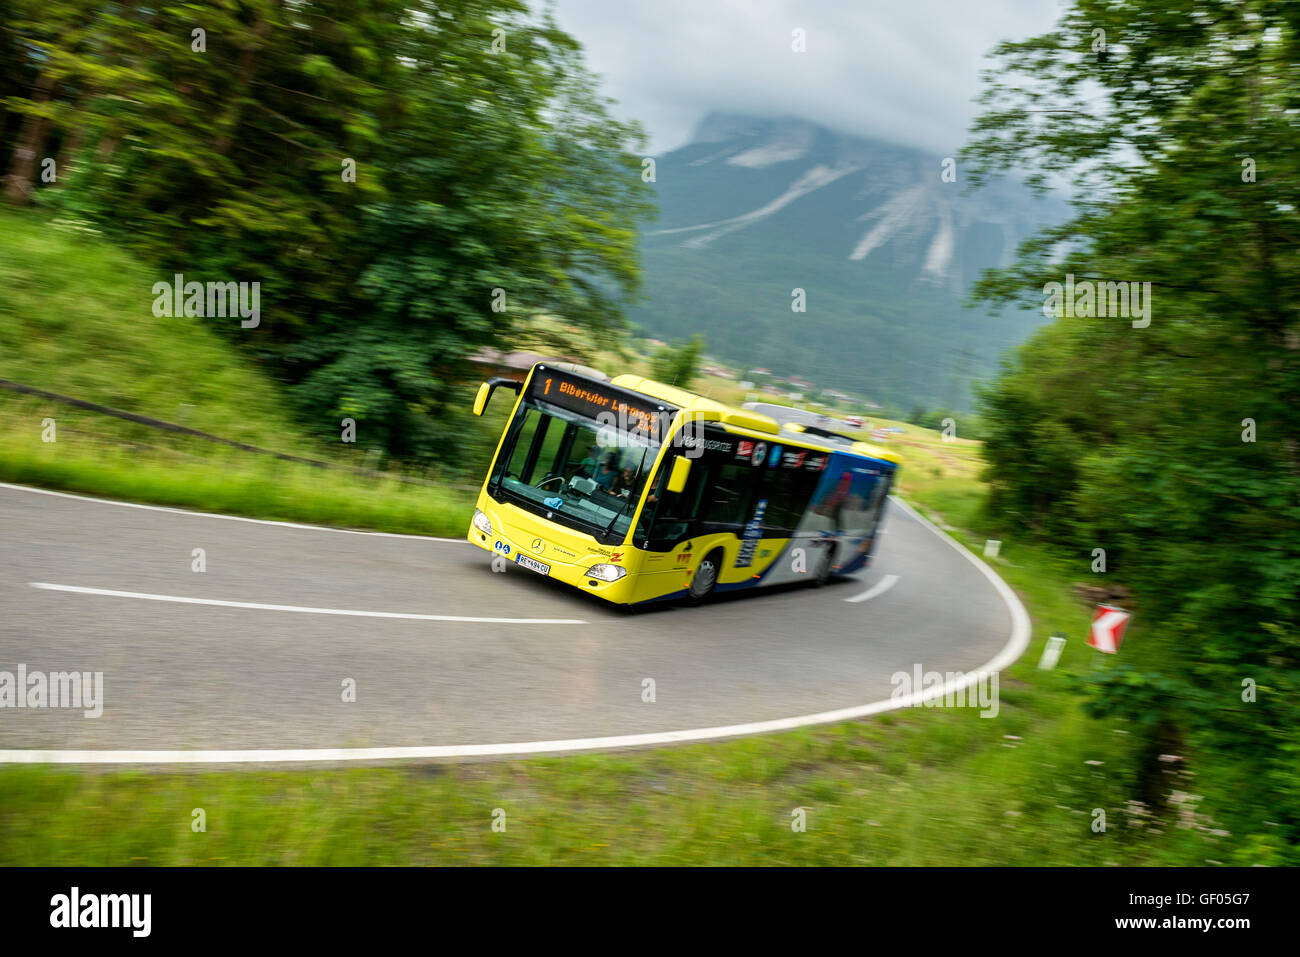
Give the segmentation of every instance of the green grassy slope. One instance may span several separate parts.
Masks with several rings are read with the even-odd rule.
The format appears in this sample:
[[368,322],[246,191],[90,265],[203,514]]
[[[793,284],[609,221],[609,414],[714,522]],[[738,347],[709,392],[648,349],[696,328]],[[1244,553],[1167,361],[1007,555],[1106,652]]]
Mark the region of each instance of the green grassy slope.
[[[153,283],[169,279],[98,237],[64,229],[38,213],[0,210],[0,378],[190,427],[259,447],[353,467],[372,467],[361,430],[358,444],[324,443],[309,437],[293,418],[281,387],[203,320],[153,316]],[[464,476],[423,475],[442,482],[438,488],[299,465],[86,411],[56,402],[0,390],[0,480],[210,511],[421,534],[463,534],[474,497]],[[54,419],[54,442],[44,441],[48,419]],[[485,435],[502,423],[483,422]]]
[[154,318],[152,284],[171,279],[97,238],[64,230],[37,213],[0,210],[0,378],[167,420],[241,441],[285,451],[304,451],[312,448],[292,425],[275,384],[243,359],[200,319]]

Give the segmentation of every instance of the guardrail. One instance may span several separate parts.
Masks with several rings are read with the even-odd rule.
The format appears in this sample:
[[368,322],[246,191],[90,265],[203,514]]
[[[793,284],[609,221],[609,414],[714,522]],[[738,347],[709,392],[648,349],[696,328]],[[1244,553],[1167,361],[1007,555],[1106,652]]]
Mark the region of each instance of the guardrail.
[[406,483],[430,486],[441,484],[426,479],[318,460],[262,448],[167,421],[122,410],[0,378],[0,388],[14,393],[38,397],[96,413],[114,417],[137,424],[197,438],[245,451],[319,468],[337,470],[372,478],[393,478]]

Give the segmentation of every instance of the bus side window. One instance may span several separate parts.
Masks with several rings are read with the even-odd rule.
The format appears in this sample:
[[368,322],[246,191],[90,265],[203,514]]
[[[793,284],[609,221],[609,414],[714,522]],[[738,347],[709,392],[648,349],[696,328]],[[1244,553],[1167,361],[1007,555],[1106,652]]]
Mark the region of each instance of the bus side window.
[[869,517],[868,526],[869,534],[873,534],[880,522],[886,498],[890,488],[892,475],[886,474],[880,477],[873,490],[871,502],[869,506]]
[[[654,517],[648,533],[649,549],[653,551],[666,551],[690,535],[699,510],[706,483],[708,467],[704,461],[698,460],[694,462],[685,489],[680,493],[667,492],[666,488],[674,457],[669,457],[664,460],[656,486],[657,508],[648,504],[643,514],[642,521],[653,511]],[[636,536],[643,541],[648,537],[639,529]]]
[[781,467],[768,470],[764,478],[764,488],[761,494],[768,499],[764,520],[764,535],[770,537],[789,537],[799,525],[802,517],[815,491],[818,475],[805,469],[785,467],[784,462]]
[[656,518],[668,504],[665,499],[675,497],[665,491],[671,467],[672,457],[665,457],[650,495],[640,513],[633,536],[633,543],[640,542],[645,547],[649,547],[649,541]]
[[705,497],[702,520],[710,526],[715,526],[714,530],[740,530],[750,518],[751,502],[759,469],[747,463],[741,464],[724,463],[716,467],[710,489]]

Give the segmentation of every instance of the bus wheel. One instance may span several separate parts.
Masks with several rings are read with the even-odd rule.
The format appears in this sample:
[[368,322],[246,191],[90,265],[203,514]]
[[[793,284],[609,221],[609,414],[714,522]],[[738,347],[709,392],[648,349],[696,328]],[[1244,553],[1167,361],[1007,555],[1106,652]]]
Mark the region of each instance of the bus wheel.
[[717,582],[722,561],[722,553],[716,550],[705,556],[695,570],[688,588],[688,601],[692,604],[698,604],[704,601],[712,592]]
[[817,587],[823,586],[829,582],[832,574],[833,561],[834,555],[834,545],[821,549],[821,556],[818,561],[815,576],[815,583]]

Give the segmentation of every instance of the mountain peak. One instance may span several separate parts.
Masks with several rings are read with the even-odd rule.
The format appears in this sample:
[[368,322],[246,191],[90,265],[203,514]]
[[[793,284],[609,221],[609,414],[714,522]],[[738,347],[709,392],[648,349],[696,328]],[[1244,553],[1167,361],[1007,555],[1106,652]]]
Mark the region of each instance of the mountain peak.
[[929,159],[922,152],[912,148],[841,132],[808,120],[790,116],[760,116],[712,111],[698,123],[690,141],[685,148],[718,145],[720,150],[698,160],[697,165],[715,161],[748,168],[760,168],[811,157],[834,168],[904,160],[920,163]]
[[697,124],[689,143],[705,143],[720,142],[742,137],[760,138],[774,136],[796,137],[813,135],[821,129],[814,123],[794,117],[768,117],[720,112],[710,112]]
[[[963,406],[969,401],[969,379],[995,369],[998,350],[1019,340],[1042,316],[988,317],[964,310],[962,303],[971,281],[985,268],[1005,263],[1018,242],[1045,220],[1029,192],[1013,186],[967,193],[960,183],[942,179],[940,159],[910,147],[841,133],[805,119],[714,112],[699,122],[691,143],[659,158],[659,222],[643,236],[646,287],[654,310],[633,309],[633,317],[654,335],[673,337],[707,329],[720,356],[802,375],[815,374],[828,385],[852,385],[882,401]],[[792,343],[790,295],[793,288],[806,289],[810,306]]]

